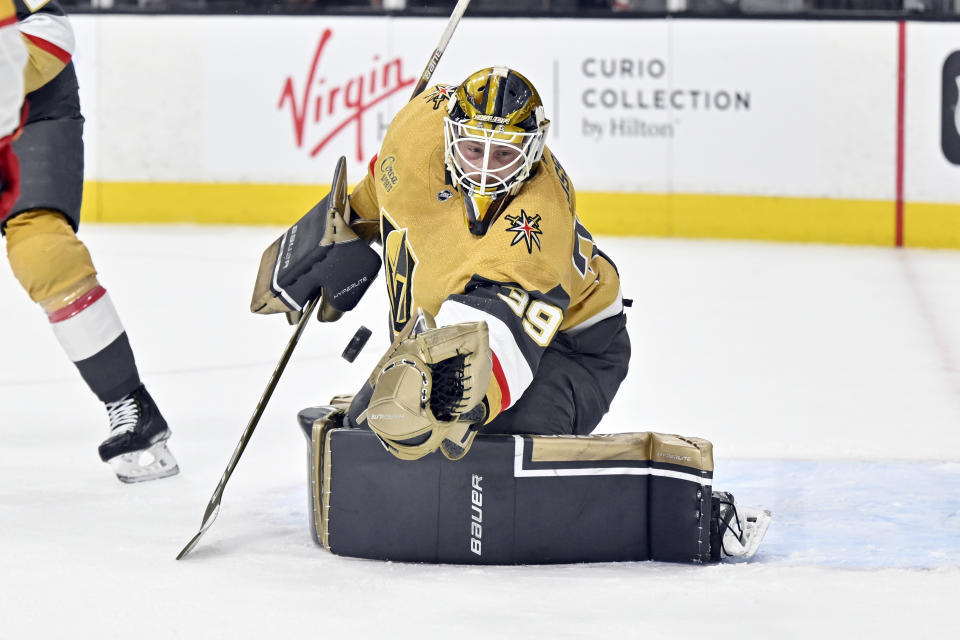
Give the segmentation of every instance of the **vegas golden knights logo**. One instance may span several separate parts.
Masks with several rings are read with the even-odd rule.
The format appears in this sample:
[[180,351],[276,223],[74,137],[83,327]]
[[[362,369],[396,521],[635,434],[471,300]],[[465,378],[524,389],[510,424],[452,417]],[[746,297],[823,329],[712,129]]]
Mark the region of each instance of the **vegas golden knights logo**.
[[384,256],[385,272],[391,309],[391,316],[394,332],[398,333],[409,320],[413,301],[412,292],[413,275],[417,265],[417,259],[408,241],[406,228],[398,228],[385,211],[381,209],[381,236]]

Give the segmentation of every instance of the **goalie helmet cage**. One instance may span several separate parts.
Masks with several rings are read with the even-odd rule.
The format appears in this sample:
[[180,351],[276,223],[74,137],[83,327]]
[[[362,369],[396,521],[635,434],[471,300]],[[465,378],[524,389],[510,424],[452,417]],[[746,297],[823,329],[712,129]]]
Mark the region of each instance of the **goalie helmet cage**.
[[512,436],[478,435],[467,457],[453,463],[436,452],[416,461],[401,461],[388,454],[370,430],[342,427],[323,418],[330,409],[317,407],[301,411],[299,421],[308,441],[309,520],[314,540],[333,554],[381,560],[465,564],[534,564],[654,560],[691,563],[710,562],[710,519],[713,461],[710,441],[649,432],[586,436]]

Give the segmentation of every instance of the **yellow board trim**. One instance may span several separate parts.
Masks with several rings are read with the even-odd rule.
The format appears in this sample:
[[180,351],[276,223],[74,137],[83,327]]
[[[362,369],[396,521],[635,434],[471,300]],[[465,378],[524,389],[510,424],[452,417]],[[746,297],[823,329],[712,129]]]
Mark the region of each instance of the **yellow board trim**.
[[904,208],[904,246],[939,248],[960,248],[960,205],[924,203],[907,203]]
[[[582,192],[577,194],[579,217],[592,232],[599,235],[742,239],[894,246],[896,236],[896,214],[894,201],[761,196]],[[129,223],[192,223],[201,224],[288,225],[296,221],[329,191],[329,185],[130,182],[86,182],[82,218],[90,222]],[[904,209],[904,245],[913,247],[960,248],[960,204],[906,203]]]
[[87,181],[84,185],[84,198],[81,214],[82,221],[114,223],[175,223],[265,225],[290,225],[298,220],[330,190],[330,185],[251,184],[227,183],[106,182]]
[[[591,232],[601,235],[639,235],[663,237],[728,238],[806,242],[816,242],[891,245],[895,242],[895,208],[892,202],[880,201],[732,195],[655,194],[603,193],[578,193],[578,215]],[[960,207],[956,207],[955,215],[960,216]]]

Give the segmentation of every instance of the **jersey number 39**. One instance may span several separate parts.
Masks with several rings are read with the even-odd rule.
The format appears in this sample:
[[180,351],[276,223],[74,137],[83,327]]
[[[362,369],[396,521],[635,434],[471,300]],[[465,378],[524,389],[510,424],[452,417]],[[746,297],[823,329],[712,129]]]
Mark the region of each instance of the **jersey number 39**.
[[513,287],[503,287],[508,294],[498,293],[498,297],[504,301],[518,317],[522,319],[522,326],[526,334],[541,347],[546,347],[553,338],[563,319],[563,312],[557,307],[539,299],[530,300],[529,294],[521,289]]

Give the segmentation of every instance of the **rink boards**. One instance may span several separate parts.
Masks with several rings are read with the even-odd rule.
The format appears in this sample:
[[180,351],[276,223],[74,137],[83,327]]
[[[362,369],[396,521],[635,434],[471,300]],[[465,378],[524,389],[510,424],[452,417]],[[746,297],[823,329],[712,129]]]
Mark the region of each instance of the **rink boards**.
[[[526,73],[539,89],[552,123],[547,142],[571,176],[578,192],[579,216],[594,234],[740,238],[960,248],[960,22],[651,19],[605,20],[477,18],[465,18],[436,71],[435,81],[455,84],[478,66],[507,63]],[[351,184],[361,177],[391,118],[405,102],[443,26],[443,19],[323,16],[78,16],[74,20],[78,40],[77,65],[87,126],[85,219],[118,222],[292,223],[320,198],[339,155],[348,157]],[[497,33],[496,60],[479,60],[469,43],[486,40]]]

